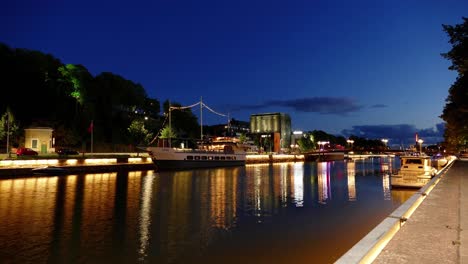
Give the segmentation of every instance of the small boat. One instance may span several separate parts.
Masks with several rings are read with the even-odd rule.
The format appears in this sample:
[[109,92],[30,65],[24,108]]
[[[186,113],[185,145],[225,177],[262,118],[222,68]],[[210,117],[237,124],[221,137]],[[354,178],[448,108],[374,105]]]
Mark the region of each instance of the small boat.
[[33,174],[40,175],[61,175],[66,173],[67,171],[67,170],[61,167],[51,166],[44,166],[46,167],[41,167],[32,169]]
[[421,155],[419,156],[400,156],[401,162],[401,167],[397,173],[391,175],[391,185],[394,187],[403,187],[418,188],[422,187],[426,184],[437,174],[438,170],[432,166],[431,156]]
[[449,159],[446,157],[440,154],[438,154],[433,156],[432,157],[432,166],[439,170],[444,167],[449,163]]

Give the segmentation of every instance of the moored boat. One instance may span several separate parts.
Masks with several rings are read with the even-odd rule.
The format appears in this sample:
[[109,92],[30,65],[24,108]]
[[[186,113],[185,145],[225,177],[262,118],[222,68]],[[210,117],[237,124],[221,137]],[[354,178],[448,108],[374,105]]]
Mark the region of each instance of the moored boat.
[[426,184],[436,175],[438,171],[432,165],[431,156],[421,155],[419,156],[400,156],[401,162],[401,167],[397,173],[391,175],[391,185],[394,187],[403,187],[418,188],[422,187]]
[[[202,120],[200,117],[200,129],[201,127],[200,137],[201,141],[194,147],[190,149],[188,143],[179,142],[174,145],[172,138],[158,139],[158,146],[154,147],[146,147],[147,151],[158,170],[178,170],[202,168],[237,166],[245,165],[246,155],[246,149],[237,138],[223,137],[213,138],[208,141],[204,141]],[[216,114],[226,116],[212,110],[201,101],[190,106],[182,107],[178,107],[170,106],[168,115],[169,121],[169,131],[172,131],[171,124],[171,112],[174,110],[180,110],[194,107],[200,104],[200,112],[204,107]],[[159,137],[157,136],[153,141]]]
[[431,161],[432,159],[432,166],[436,168],[438,170],[442,169],[444,167],[449,163],[449,158],[451,157],[446,157],[442,155],[438,154],[433,156],[432,155]]
[[225,140],[214,140],[208,144],[199,145],[195,148],[171,147],[148,147],[147,150],[158,170],[178,170],[215,167],[241,166],[245,165],[246,153],[240,144],[234,140]]

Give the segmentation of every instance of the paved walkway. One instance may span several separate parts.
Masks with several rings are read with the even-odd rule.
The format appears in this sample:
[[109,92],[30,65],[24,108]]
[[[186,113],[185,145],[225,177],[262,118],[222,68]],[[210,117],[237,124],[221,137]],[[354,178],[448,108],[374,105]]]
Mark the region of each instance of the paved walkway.
[[468,264],[468,160],[457,160],[417,209],[373,262],[374,264],[383,263],[464,263]]

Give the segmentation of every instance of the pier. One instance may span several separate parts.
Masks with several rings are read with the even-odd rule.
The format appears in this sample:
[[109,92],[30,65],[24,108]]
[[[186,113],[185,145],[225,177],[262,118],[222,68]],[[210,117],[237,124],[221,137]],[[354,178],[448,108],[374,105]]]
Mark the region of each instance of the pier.
[[336,263],[468,263],[468,160],[456,160],[453,165],[436,177],[390,215],[337,261]]

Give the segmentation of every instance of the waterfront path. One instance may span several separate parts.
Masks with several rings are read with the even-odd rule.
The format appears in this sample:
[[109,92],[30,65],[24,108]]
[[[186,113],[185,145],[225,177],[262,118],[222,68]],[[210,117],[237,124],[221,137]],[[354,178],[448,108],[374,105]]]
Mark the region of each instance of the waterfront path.
[[457,160],[426,198],[423,202],[384,248],[382,251],[372,263],[378,264],[383,263],[468,263],[468,160]]

